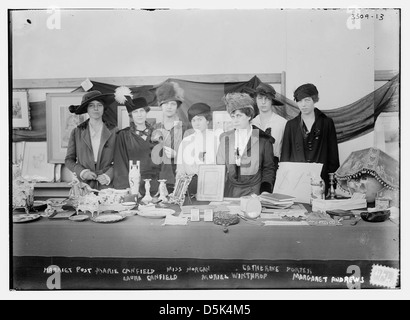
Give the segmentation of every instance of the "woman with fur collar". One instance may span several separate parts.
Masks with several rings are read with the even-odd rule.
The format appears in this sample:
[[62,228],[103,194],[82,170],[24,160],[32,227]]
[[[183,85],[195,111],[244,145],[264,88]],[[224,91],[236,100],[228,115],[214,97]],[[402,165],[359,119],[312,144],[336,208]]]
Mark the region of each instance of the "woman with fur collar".
[[[129,182],[129,161],[132,160],[133,162],[140,161],[140,166],[141,182],[145,179],[151,179],[151,193],[156,193],[158,189],[159,166],[154,164],[151,159],[151,152],[155,144],[152,140],[153,127],[146,121],[150,108],[147,103],[146,98],[140,97],[124,102],[130,118],[130,126],[119,131],[117,135],[114,157],[114,188],[119,189],[125,189],[130,187]],[[144,183],[140,183],[140,194],[145,196],[145,190]]]
[[276,168],[274,164],[273,146],[275,139],[257,127],[250,125],[255,113],[253,105],[254,101],[247,93],[229,93],[223,99],[228,111],[233,121],[234,130],[229,131],[222,134],[220,139],[220,143],[217,154],[217,164],[225,164],[227,171],[227,178],[225,186],[225,197],[232,197],[236,198],[253,194],[260,194],[265,191],[271,193],[273,190],[273,182],[276,176]]
[[72,130],[69,141],[65,161],[65,165],[76,175],[79,180],[88,184],[91,188],[96,189],[108,188],[112,185],[113,173],[113,162],[115,141],[116,137],[117,127],[107,122],[103,121],[103,115],[109,103],[110,99],[114,100],[114,94],[103,94],[98,91],[86,92],[82,99],[81,105],[68,107],[71,113],[80,114],[88,113],[89,119],[82,123]]

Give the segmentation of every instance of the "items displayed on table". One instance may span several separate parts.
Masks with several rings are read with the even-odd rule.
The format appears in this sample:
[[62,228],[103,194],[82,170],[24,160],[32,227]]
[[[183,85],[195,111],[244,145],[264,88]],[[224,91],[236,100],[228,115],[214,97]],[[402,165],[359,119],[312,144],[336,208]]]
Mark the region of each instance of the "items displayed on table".
[[169,203],[174,204],[181,206],[184,204],[188,187],[192,179],[193,175],[181,175],[183,176],[179,177],[175,185],[174,191],[169,195]]
[[152,196],[150,194],[150,190],[151,186],[150,183],[151,179],[144,179],[145,183],[145,195],[142,199],[141,202],[147,204],[152,202],[153,200]]
[[225,179],[226,169],[224,165],[209,165],[205,164],[199,166],[198,181],[198,189],[196,197],[197,201],[222,201],[224,197]]
[[199,209],[194,208],[196,209],[191,209],[190,221],[193,222],[199,222],[200,220],[200,213]]
[[121,204],[124,208],[126,210],[130,210],[134,208],[135,208],[136,204],[137,206],[136,202],[122,202]]
[[169,215],[173,215],[177,212],[175,210],[166,208],[157,208],[154,204],[151,204],[147,205],[139,205],[137,213],[140,216],[148,218],[161,219],[166,217]]
[[336,182],[343,190],[347,191],[351,194],[357,192],[365,194],[367,202],[371,203],[375,202],[377,195],[383,188],[398,195],[399,191],[399,162],[382,151],[376,148],[368,148],[352,152],[335,173]]
[[72,221],[79,222],[85,221],[89,219],[89,216],[87,215],[75,215],[68,218],[68,219]]
[[76,214],[76,211],[68,210],[63,209],[63,206],[68,204],[67,202],[68,198],[51,198],[46,201],[47,205],[47,207],[41,215],[50,219],[66,219]]
[[323,212],[319,212],[313,211],[307,215],[306,220],[307,223],[312,226],[339,226],[343,224],[341,222],[330,217],[327,213]]
[[325,199],[325,190],[326,188],[324,180],[319,176],[315,176],[311,177],[311,193],[310,204],[312,204],[312,201],[316,199]]
[[25,223],[35,221],[41,218],[41,215],[39,214],[16,214],[12,216],[13,222],[14,223]]
[[214,224],[221,225],[223,226],[223,231],[224,233],[228,233],[228,226],[238,224],[240,220],[239,216],[236,214],[232,214],[225,212],[224,212],[219,211],[214,213],[214,215],[213,220]]
[[360,215],[363,220],[369,222],[383,222],[389,219],[391,214],[390,211],[391,210],[374,210],[376,211],[372,211],[362,212],[361,215]]
[[265,192],[259,196],[259,198],[263,207],[267,208],[278,209],[283,209],[291,207],[294,203],[295,198],[296,197],[285,194],[279,193],[274,193],[272,194]]
[[312,202],[312,211],[325,212],[328,210],[342,209],[346,210],[350,210],[367,208],[367,203],[366,199],[359,198],[357,199],[352,197],[351,199],[338,199],[332,200],[314,199]]
[[163,226],[172,225],[187,225],[188,223],[188,218],[186,217],[176,217],[172,215],[167,215],[165,218],[164,223],[162,224]]
[[298,221],[305,220],[308,213],[307,209],[301,204],[295,204],[290,207],[291,208],[275,209],[265,208],[265,206],[262,210],[261,217],[262,219],[275,220]]
[[28,181],[22,177],[19,177],[13,180],[13,184],[12,203],[13,209],[22,208],[28,213],[33,210],[34,200],[34,190],[35,182]]
[[349,210],[335,209],[333,210],[327,210],[326,213],[332,218],[338,220],[348,220],[353,219],[356,217],[353,213],[353,212]]
[[213,209],[205,209],[204,212],[204,221],[207,222],[212,222],[213,220]]
[[65,198],[51,198],[46,201],[47,205],[47,207],[45,210],[45,214],[49,215],[65,211],[62,207],[66,204],[67,204],[67,199]]
[[140,161],[137,161],[136,164],[131,160],[129,162],[129,180],[130,190],[131,194],[134,194],[141,198],[141,196],[139,191],[141,179],[140,166]]
[[163,203],[167,203],[168,201],[168,197],[167,199],[168,193],[168,191],[166,185],[166,181],[168,180],[162,179],[157,181],[161,184],[159,184],[159,189],[158,194],[159,192],[159,196],[158,200],[162,202]]
[[286,194],[295,197],[294,201],[297,202],[309,204],[311,201],[311,183],[312,177],[315,181],[320,179],[323,164],[319,163],[291,162],[281,162],[277,174],[273,192],[276,193]]
[[78,201],[78,205],[76,209],[77,214],[77,216],[79,211],[85,212],[89,211],[93,216],[95,211],[98,215],[99,209],[99,205],[100,205],[99,201],[99,197],[95,194],[91,193],[84,196],[80,197]]
[[249,196],[241,197],[241,209],[244,214],[247,218],[254,219],[258,218],[260,215],[262,210],[262,206],[261,202],[256,195],[252,196]]
[[126,217],[122,215],[118,214],[102,214],[100,215],[95,216],[97,217],[92,216],[91,219],[91,221],[99,223],[113,223],[121,221],[125,219]]

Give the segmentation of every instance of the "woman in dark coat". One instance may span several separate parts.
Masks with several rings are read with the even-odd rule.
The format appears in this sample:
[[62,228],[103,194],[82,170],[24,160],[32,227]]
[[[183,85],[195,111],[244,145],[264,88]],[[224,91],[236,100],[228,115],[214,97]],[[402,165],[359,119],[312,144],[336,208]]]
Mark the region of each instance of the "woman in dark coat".
[[150,109],[144,97],[133,99],[131,103],[127,102],[125,103],[130,119],[130,126],[118,132],[116,142],[114,157],[114,187],[117,189],[125,189],[130,187],[129,182],[129,161],[132,160],[133,162],[140,161],[140,171],[141,177],[140,194],[145,196],[145,190],[144,179],[151,179],[151,194],[155,194],[158,190],[159,166],[154,164],[151,159],[151,151],[155,144],[151,141],[153,128],[146,120]]
[[79,180],[88,184],[91,188],[98,189],[107,188],[112,186],[113,172],[113,164],[114,150],[117,127],[102,120],[102,117],[110,99],[114,100],[114,94],[102,94],[98,91],[86,92],[82,99],[81,105],[77,106],[70,106],[69,111],[76,114],[81,114],[88,113],[89,119],[82,123],[72,130],[69,141],[65,161],[65,165],[76,175]]
[[227,169],[227,179],[225,187],[225,196],[237,198],[254,194],[258,195],[265,191],[271,193],[273,190],[273,182],[276,177],[276,167],[274,164],[273,145],[275,141],[273,137],[267,134],[258,128],[250,124],[255,114],[253,107],[254,100],[245,93],[231,93],[226,95],[224,99],[227,109],[233,120],[233,125],[235,129],[222,134],[220,138],[220,143],[217,154],[217,164],[224,164]]
[[284,133],[281,157],[281,162],[303,162],[322,163],[323,165],[321,176],[326,185],[326,190],[328,190],[329,184],[329,174],[334,172],[340,167],[338,147],[336,132],[333,120],[316,108],[315,105],[319,100],[317,88],[312,84],[306,84],[299,87],[294,93],[294,98],[301,112],[297,117],[287,122]]

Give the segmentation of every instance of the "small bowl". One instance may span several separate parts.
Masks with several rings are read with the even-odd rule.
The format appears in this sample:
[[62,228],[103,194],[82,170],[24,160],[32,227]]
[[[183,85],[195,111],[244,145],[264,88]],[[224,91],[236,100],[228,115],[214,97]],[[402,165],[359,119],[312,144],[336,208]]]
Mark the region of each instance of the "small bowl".
[[136,202],[122,202],[121,205],[125,208],[127,209],[125,210],[130,210],[134,208],[136,206]]

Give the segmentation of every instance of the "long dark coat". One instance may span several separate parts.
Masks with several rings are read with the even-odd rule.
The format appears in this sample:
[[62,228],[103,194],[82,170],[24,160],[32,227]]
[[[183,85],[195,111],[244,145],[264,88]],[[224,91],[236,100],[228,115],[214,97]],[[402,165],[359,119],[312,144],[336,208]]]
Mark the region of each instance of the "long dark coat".
[[287,122],[285,129],[283,140],[281,156],[280,162],[303,162],[322,163],[323,165],[321,176],[325,182],[328,189],[329,186],[329,178],[328,174],[336,171],[340,165],[337,139],[336,132],[333,120],[320,111],[319,109],[315,108],[315,121],[310,131],[305,140],[302,127],[303,123],[301,117],[301,113],[295,118]]
[[152,136],[150,136],[145,140],[129,127],[128,127],[118,132],[117,136],[114,159],[114,187],[117,189],[122,189],[129,188],[129,160],[140,161],[140,168],[141,178],[140,193],[145,195],[144,179],[151,179],[151,194],[155,194],[158,189],[158,183],[160,166],[153,163],[151,159],[151,152],[154,145],[150,140]]
[[241,167],[237,166],[235,160],[235,134],[234,130],[222,134],[220,138],[220,143],[217,154],[217,164],[225,164],[227,171],[227,177],[225,189],[225,197],[238,197],[250,195],[254,193],[259,194],[264,191],[272,192],[273,186],[272,182],[276,177],[276,167],[274,163],[273,148],[274,138],[253,125],[252,135],[247,144],[247,150],[243,155],[241,159]]
[[[71,172],[75,172],[79,180],[85,182],[93,188],[98,190],[104,188],[112,187],[113,177],[113,169],[114,151],[116,135],[118,128],[110,124],[104,123],[102,130],[100,145],[98,153],[97,162],[94,161],[94,157],[89,128],[89,119],[72,130],[69,141],[65,160],[65,164]],[[110,177],[111,181],[110,185],[103,186],[96,180],[82,180],[80,177],[80,173],[85,169],[89,169],[98,175],[102,174],[106,174]]]

